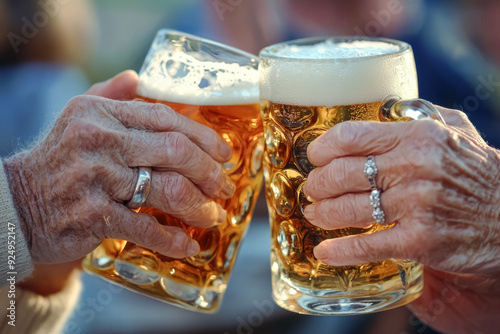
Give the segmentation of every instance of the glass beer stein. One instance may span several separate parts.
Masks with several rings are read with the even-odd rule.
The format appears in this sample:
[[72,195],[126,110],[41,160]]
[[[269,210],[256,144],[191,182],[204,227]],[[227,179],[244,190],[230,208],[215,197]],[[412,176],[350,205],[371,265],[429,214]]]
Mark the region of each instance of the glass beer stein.
[[423,285],[422,265],[411,261],[394,259],[354,266],[333,267],[314,258],[313,249],[323,240],[365,233],[375,233],[393,226],[382,226],[374,222],[369,228],[347,228],[329,231],[318,228],[309,223],[302,213],[309,203],[302,190],[308,175],[315,167],[307,160],[307,146],[330,128],[343,121],[402,121],[430,116],[439,119],[440,115],[422,100],[411,100],[418,98],[417,75],[411,47],[406,43],[385,39],[339,37],[335,38],[310,38],[273,45],[262,50],[260,56],[261,115],[263,119],[266,142],[266,151],[264,159],[265,191],[270,214],[271,234],[271,256],[273,296],[278,305],[288,310],[304,314],[327,315],[359,314],[384,310],[406,304],[420,296]]
[[140,81],[137,92],[137,99],[153,103],[162,103],[198,122],[215,129],[233,148],[232,158],[222,166],[238,188],[231,199],[217,201],[228,211],[227,220],[220,226],[206,229],[187,225],[177,219],[151,207],[143,207],[137,212],[151,214],[162,224],[180,227],[200,244],[201,250],[197,256],[181,259],[169,258],[156,252],[122,240],[108,239],[84,259],[84,267],[86,271],[133,290],[168,303],[198,312],[213,313],[218,309],[227,285],[239,246],[250,221],[262,182],[262,157],[264,149],[263,129],[259,111],[258,58],[242,51],[214,42],[176,31],[160,30],[154,41],[140,73]]

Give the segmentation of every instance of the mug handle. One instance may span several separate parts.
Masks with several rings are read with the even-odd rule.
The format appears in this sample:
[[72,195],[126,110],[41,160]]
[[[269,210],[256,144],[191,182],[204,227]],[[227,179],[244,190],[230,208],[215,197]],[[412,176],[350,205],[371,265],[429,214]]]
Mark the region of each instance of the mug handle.
[[399,97],[392,96],[386,99],[382,105],[380,110],[386,121],[421,120],[419,119],[430,118],[436,120],[444,124],[446,124],[445,120],[435,106],[431,103],[423,99],[419,99],[403,100]]

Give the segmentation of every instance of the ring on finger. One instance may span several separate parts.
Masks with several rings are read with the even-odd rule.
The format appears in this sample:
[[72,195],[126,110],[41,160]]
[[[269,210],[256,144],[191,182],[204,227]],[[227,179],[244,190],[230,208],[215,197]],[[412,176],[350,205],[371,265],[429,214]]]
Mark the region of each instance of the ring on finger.
[[131,200],[126,203],[126,206],[130,209],[135,210],[141,208],[147,199],[151,188],[151,184],[152,170],[150,167],[139,167],[139,171],[137,180]]
[[385,225],[386,223],[386,218],[384,210],[382,209],[381,202],[381,197],[382,191],[379,189],[374,189],[371,193],[369,198],[370,200],[370,204],[371,204],[373,208],[372,217],[378,224]]
[[370,184],[370,186],[372,190],[376,190],[377,188],[376,180],[375,179],[378,174],[378,169],[376,165],[375,160],[373,155],[369,155],[365,164],[364,169],[364,173],[366,177],[367,177]]

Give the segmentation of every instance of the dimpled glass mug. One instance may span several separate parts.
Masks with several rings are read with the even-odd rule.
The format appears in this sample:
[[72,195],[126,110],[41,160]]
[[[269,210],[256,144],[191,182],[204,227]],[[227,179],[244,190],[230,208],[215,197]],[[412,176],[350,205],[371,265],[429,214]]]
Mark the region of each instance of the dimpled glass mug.
[[123,240],[107,239],[95,250],[85,258],[83,266],[86,271],[133,290],[168,303],[199,312],[212,313],[218,310],[229,279],[238,249],[249,223],[262,183],[262,157],[264,149],[263,129],[259,111],[258,57],[212,41],[176,31],[160,30],[157,35],[141,70],[137,98],[148,102],[165,104],[182,114],[214,129],[231,145],[233,152],[230,161],[224,164],[225,170],[237,187],[231,199],[218,201],[228,212],[226,221],[220,226],[206,229],[190,226],[154,208],[143,207],[137,211],[155,216],[160,224],[181,227],[200,244],[201,250],[198,255],[183,259],[170,258]]
[[420,296],[423,285],[422,265],[411,261],[392,259],[363,265],[336,267],[325,264],[314,257],[313,249],[323,240],[365,233],[375,233],[391,227],[374,223],[370,228],[347,228],[329,231],[312,226],[303,215],[305,207],[310,204],[302,190],[309,173],[314,168],[307,158],[307,146],[330,128],[343,121],[404,121],[429,117],[442,120],[438,112],[426,101],[418,100],[417,76],[412,49],[408,44],[388,39],[339,37],[335,38],[311,38],[277,44],[263,49],[260,54],[260,81],[261,107],[266,143],[266,152],[264,158],[265,191],[270,214],[271,234],[271,256],[273,296],[278,305],[288,310],[304,314],[325,315],[359,314],[385,310],[409,303]]

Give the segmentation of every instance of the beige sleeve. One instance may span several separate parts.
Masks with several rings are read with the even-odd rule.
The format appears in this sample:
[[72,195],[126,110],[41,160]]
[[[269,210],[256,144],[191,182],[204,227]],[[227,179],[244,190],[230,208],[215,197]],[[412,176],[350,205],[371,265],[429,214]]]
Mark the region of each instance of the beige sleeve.
[[[3,163],[0,160],[0,288],[8,284],[7,279],[14,274],[17,283],[18,282],[30,275],[33,270],[30,253],[24,236],[20,227],[20,223],[12,199],[8,182],[7,177],[4,171]],[[9,259],[13,261],[9,265]]]
[[15,293],[15,327],[8,323],[12,321],[9,317],[10,312],[7,308],[9,307],[11,299],[7,298],[9,291],[9,287],[3,287],[0,291],[0,333],[5,334],[15,334],[24,333],[35,334],[60,333],[76,305],[82,289],[82,285],[79,277],[79,273],[75,271],[64,290],[56,294],[45,297],[35,294],[29,291],[23,290],[17,287]]

